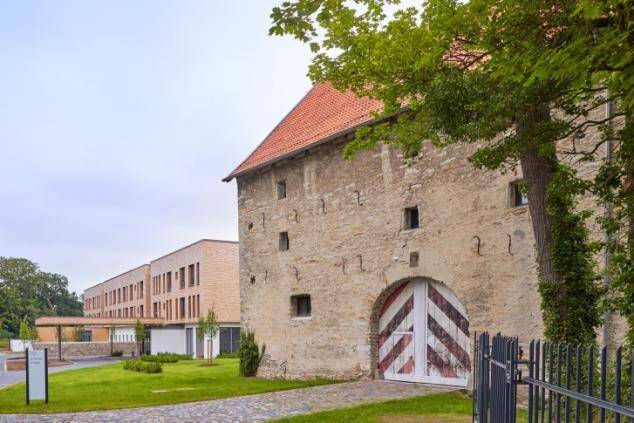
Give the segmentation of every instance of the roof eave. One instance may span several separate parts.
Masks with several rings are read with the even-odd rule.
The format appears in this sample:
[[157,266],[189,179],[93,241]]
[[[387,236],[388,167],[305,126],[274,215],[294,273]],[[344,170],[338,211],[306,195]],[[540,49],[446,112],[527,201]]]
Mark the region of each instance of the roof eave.
[[224,182],[229,182],[234,178],[240,177],[256,171],[280,161],[299,155],[313,148],[327,143],[356,131],[362,127],[382,122],[406,110],[404,106],[396,113],[378,118],[373,118],[351,127],[343,130],[305,146],[287,153],[281,155],[262,163],[239,172],[235,172],[235,170],[229,175],[221,180]]

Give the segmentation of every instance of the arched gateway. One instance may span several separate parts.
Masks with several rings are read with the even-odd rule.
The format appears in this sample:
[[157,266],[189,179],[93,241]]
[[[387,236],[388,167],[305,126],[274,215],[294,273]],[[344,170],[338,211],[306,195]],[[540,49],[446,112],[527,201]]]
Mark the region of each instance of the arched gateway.
[[466,386],[471,366],[470,350],[469,324],[464,308],[453,292],[442,283],[419,279],[414,279],[399,286],[385,301],[380,312],[378,344],[378,366],[385,379],[418,382]]

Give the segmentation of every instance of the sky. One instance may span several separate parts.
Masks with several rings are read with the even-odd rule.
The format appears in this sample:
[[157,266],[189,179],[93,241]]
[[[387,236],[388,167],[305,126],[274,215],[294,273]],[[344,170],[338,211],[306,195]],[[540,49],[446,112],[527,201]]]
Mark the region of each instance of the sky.
[[306,74],[310,54],[306,46],[292,39],[267,36],[270,9],[279,1],[257,0],[224,1],[214,0],[56,1],[0,0],[0,256],[29,258],[39,264],[42,270],[67,275],[70,289],[77,292],[202,238],[237,240],[236,182],[220,182],[246,157],[311,86]]

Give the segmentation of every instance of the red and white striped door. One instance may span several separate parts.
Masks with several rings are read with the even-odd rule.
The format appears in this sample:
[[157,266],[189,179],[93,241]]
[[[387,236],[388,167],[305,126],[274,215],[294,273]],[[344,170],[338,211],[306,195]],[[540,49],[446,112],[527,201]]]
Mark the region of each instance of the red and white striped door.
[[379,367],[386,379],[466,386],[470,369],[469,344],[469,325],[464,308],[450,289],[439,283],[423,281],[411,281],[400,286],[386,301],[382,309],[379,324]]

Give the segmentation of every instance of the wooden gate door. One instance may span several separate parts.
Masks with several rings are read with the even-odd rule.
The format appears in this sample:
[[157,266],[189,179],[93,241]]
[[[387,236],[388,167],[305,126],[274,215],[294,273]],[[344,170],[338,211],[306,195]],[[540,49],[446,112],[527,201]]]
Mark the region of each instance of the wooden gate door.
[[385,379],[462,386],[466,386],[470,369],[469,346],[469,324],[463,307],[451,290],[441,283],[415,280],[403,284],[387,298],[382,308],[379,321],[379,368]]

